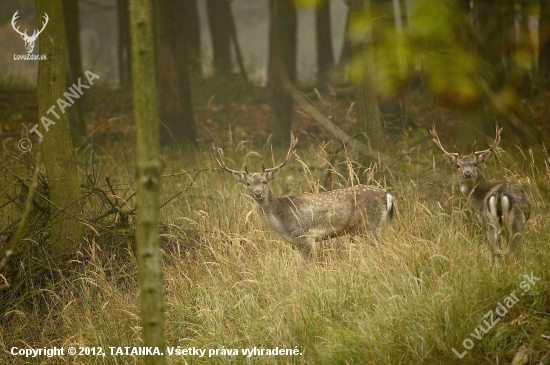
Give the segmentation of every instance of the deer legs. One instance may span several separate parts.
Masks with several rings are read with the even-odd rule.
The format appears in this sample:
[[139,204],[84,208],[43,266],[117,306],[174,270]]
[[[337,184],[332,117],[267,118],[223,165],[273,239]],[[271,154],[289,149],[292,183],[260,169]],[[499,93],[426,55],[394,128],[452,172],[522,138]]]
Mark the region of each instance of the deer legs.
[[310,261],[315,259],[316,257],[317,249],[317,245],[316,238],[313,236],[305,236],[300,239],[299,244],[299,249],[301,254],[304,261]]
[[[523,228],[526,220],[524,214],[514,215],[513,213],[509,213],[506,217],[500,218],[502,219],[489,217],[485,225],[485,230],[487,239],[492,256],[493,262],[500,256],[505,256],[508,263],[511,264],[515,263],[514,255],[518,245],[521,240]],[[503,253],[501,250],[501,236],[504,231],[505,237],[506,235],[507,245],[506,249]]]

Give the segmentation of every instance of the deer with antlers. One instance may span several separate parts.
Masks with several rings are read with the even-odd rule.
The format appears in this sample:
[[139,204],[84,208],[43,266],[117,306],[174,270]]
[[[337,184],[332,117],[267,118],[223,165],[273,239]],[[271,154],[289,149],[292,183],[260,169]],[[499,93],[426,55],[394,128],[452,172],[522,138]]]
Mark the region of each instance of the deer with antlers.
[[41,30],[34,30],[31,36],[27,35],[27,29],[23,32],[19,31],[19,26],[16,27],[16,21],[19,16],[17,10],[11,19],[11,24],[14,30],[19,34],[20,34],[24,41],[26,50],[29,54],[33,52],[34,47],[36,40],[40,34],[46,26],[49,20],[48,14],[44,14],[44,21]]
[[282,167],[286,165],[292,156],[298,141],[291,132],[291,143],[285,159],[282,163],[272,168],[264,168],[258,173],[249,173],[247,169],[240,171],[229,169],[223,161],[222,151],[214,141],[213,146],[216,160],[223,170],[230,173],[241,183],[247,186],[249,196],[257,202],[261,220],[286,240],[297,245],[303,258],[307,261],[315,256],[316,248],[316,241],[323,238],[339,236],[349,233],[371,232],[379,238],[379,227],[385,222],[391,220],[394,208],[392,196],[385,191],[374,186],[362,185],[316,194],[304,194],[280,197],[276,197],[269,188],[268,182],[276,177]]
[[500,136],[503,129],[499,127],[497,121],[495,139],[490,148],[476,152],[474,143],[473,153],[466,155],[461,155],[457,148],[457,153],[449,153],[442,146],[434,125],[431,132],[434,142],[447,162],[452,166],[456,166],[461,191],[477,214],[488,241],[493,260],[502,255],[501,248],[501,235],[505,235],[507,239],[507,248],[504,254],[510,263],[514,263],[514,253],[521,239],[524,226],[530,215],[531,206],[527,195],[521,187],[515,184],[507,182],[495,182],[487,181],[479,170],[479,166],[486,162],[495,148],[500,143]]

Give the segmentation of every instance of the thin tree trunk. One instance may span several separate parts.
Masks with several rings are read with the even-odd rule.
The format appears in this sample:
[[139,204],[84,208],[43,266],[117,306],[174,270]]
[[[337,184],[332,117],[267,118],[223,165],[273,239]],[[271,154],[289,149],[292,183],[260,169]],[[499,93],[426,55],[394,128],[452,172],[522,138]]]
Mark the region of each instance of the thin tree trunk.
[[539,78],[546,82],[550,81],[550,37],[550,0],[540,0],[539,30],[538,31],[539,44],[538,73]]
[[129,32],[129,17],[128,0],[117,0],[118,30],[119,33],[118,38],[118,49],[119,77],[120,87],[125,90],[129,89],[131,86],[131,58]]
[[239,43],[236,30],[235,21],[229,0],[225,0],[227,3],[229,21],[231,36],[233,43],[237,61],[241,75],[246,82],[248,79]]
[[[365,70],[362,80],[354,80],[355,84],[355,101],[357,121],[359,128],[364,133],[370,148],[375,149],[380,149],[384,144],[385,134],[383,128],[378,102],[376,87],[374,82],[375,66],[374,56],[371,49],[366,46],[367,40],[362,43],[355,45],[352,49],[354,57],[362,57],[365,61],[364,68]],[[370,0],[350,0],[350,11],[354,14],[365,14],[369,22],[371,14],[370,7]],[[372,38],[372,28],[367,33],[368,37]]]
[[286,144],[290,143],[290,135],[293,107],[293,102],[292,97],[285,86],[285,81],[293,83],[296,77],[296,46],[297,24],[296,11],[295,6],[292,0],[274,0],[273,15],[272,23],[271,54],[272,58],[271,63],[272,67],[271,82],[272,106],[270,124],[270,131],[273,136],[273,142],[275,145]]
[[43,137],[42,149],[48,184],[50,204],[50,220],[51,248],[53,256],[61,262],[63,257],[73,255],[78,250],[84,231],[79,221],[81,214],[81,192],[79,179],[69,126],[68,115],[60,111],[57,100],[66,92],[66,68],[67,56],[63,10],[61,0],[36,0],[35,4],[39,20],[46,13],[49,17],[49,22],[39,37],[40,53],[46,55],[47,59],[39,61],[37,87],[39,130]]
[[157,82],[160,95],[159,115],[163,124],[160,135],[162,144],[181,143],[183,138],[196,144],[196,130],[192,102],[189,69],[189,48],[185,38],[186,33],[184,20],[180,14],[185,5],[183,0],[155,0],[155,11],[157,75]]
[[[159,153],[159,136],[157,108],[157,93],[155,87],[155,59],[152,27],[151,0],[130,0],[130,16],[132,51],[132,71],[134,102],[134,113],[136,125],[136,143],[137,219],[136,236],[138,255],[138,270],[140,289],[140,316],[142,329],[143,347],[158,347],[163,354],[165,350],[162,267],[158,226],[159,222],[161,175],[163,165]],[[144,356],[144,364],[165,364],[165,356]]]
[[213,53],[213,73],[218,74],[229,75],[232,70],[230,40],[230,26],[228,11],[229,3],[225,0],[207,0],[207,12],[212,41]]
[[317,59],[318,76],[317,77],[319,84],[323,84],[327,81],[328,73],[334,66],[334,57],[332,44],[330,10],[330,0],[324,0],[315,11],[316,19],[316,37]]
[[189,57],[190,70],[193,75],[202,76],[201,49],[201,41],[198,6],[196,0],[184,0],[184,7],[183,14],[185,14],[185,39],[187,39]]
[[349,28],[350,24],[351,10],[349,3],[348,4],[348,11],[346,19],[345,31],[345,35],[341,50],[339,59],[338,64],[339,67],[344,67],[348,63],[351,58],[352,54],[352,49],[350,39],[348,35]]
[[[81,56],[80,29],[78,1],[72,0],[62,0],[63,10],[65,17],[65,26],[67,46],[68,61],[67,74],[67,88],[75,84],[80,77],[83,76]],[[80,99],[75,100],[72,106],[68,110],[70,128],[73,142],[78,143],[86,134],[86,126],[83,118],[82,109],[82,102],[85,97],[83,94]]]

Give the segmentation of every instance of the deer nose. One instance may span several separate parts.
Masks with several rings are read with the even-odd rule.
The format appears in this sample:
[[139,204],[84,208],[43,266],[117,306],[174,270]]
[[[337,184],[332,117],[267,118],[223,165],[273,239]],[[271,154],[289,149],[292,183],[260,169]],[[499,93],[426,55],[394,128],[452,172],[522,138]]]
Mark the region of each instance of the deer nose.
[[263,194],[262,195],[262,191],[258,189],[259,190],[254,190],[254,198],[261,198]]
[[465,178],[471,178],[472,176],[472,172],[470,171],[464,171],[463,174]]

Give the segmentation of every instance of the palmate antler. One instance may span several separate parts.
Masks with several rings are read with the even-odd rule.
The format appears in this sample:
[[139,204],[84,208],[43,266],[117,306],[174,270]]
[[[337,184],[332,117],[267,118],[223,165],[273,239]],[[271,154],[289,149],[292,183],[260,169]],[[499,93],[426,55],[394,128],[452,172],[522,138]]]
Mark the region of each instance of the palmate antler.
[[[223,155],[222,157],[223,150],[218,147],[216,139],[212,146],[214,150],[216,160],[220,166],[223,170],[235,174],[249,174],[249,173],[245,165],[245,171],[231,170],[233,169],[228,168],[223,160]],[[290,146],[285,159],[282,163],[274,167],[267,169],[263,168],[263,172],[270,172],[281,168],[286,165],[286,164],[290,159],[294,153],[294,150],[298,142],[297,138],[295,138],[291,130],[290,141]]]

